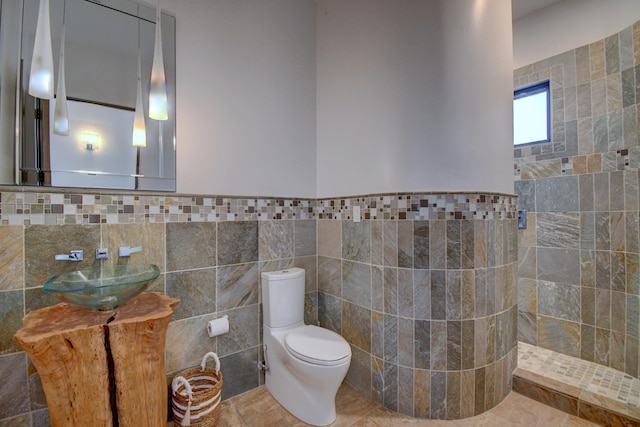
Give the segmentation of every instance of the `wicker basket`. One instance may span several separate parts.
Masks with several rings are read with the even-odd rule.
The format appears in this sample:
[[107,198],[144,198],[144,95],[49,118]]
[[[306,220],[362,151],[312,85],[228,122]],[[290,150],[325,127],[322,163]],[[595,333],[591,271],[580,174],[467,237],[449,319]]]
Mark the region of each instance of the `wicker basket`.
[[[223,381],[222,373],[220,371],[220,362],[218,357],[215,353],[209,352],[204,356],[200,367],[194,367],[184,371],[172,380],[172,407],[174,426],[212,427],[217,425],[220,414],[221,393]],[[212,357],[215,361],[215,369],[206,367],[207,357]]]

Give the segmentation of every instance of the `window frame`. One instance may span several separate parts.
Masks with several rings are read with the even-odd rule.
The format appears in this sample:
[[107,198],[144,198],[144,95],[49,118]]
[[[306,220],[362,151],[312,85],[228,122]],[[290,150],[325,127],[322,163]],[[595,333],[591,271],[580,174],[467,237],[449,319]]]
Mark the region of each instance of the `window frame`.
[[552,126],[551,117],[551,110],[550,106],[551,102],[551,89],[549,80],[540,82],[514,90],[514,94],[513,101],[542,93],[547,93],[546,112],[547,132],[546,139],[517,144],[515,142],[515,137],[513,144],[514,148],[527,146],[537,144],[551,142],[551,130]]

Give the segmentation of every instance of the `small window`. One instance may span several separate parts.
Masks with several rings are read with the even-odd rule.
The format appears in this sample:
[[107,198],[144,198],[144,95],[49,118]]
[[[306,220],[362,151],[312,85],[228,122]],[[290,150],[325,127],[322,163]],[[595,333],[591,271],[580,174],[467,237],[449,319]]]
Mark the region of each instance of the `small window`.
[[546,142],[550,141],[550,95],[549,82],[546,81],[532,86],[516,90],[514,94],[513,115],[514,145],[521,145],[540,142]]

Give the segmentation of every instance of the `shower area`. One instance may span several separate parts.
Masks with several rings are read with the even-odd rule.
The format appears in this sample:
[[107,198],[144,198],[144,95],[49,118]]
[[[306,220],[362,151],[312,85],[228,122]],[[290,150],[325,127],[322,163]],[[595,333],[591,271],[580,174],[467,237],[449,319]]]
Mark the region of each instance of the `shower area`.
[[[520,368],[539,372],[549,369],[551,378],[565,378],[572,386],[581,389],[573,394],[585,396],[586,404],[606,406],[603,402],[609,400],[624,414],[639,418],[638,404],[640,292],[639,181],[640,153],[638,128],[640,91],[640,22],[608,37],[514,71],[514,89],[549,80],[551,87],[552,142],[522,147],[514,150],[515,193],[519,196],[518,209],[527,211],[527,228],[518,231],[518,339],[520,343]],[[515,386],[530,387],[533,382],[517,380]],[[578,397],[576,410],[580,411],[584,402]],[[571,410],[577,402],[568,402]]]

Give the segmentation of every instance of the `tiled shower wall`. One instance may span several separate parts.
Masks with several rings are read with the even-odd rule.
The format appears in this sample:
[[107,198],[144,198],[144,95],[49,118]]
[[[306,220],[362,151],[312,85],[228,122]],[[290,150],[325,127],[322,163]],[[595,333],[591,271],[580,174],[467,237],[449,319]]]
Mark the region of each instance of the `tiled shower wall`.
[[[277,199],[210,198],[172,195],[84,194],[26,189],[22,190],[4,188],[0,194],[0,419],[0,425],[43,427],[48,425],[48,412],[37,372],[12,338],[24,315],[33,310],[59,302],[41,291],[41,286],[49,277],[66,271],[106,264],[127,263],[153,263],[160,266],[162,273],[150,290],[163,292],[181,300],[172,318],[167,335],[165,366],[169,380],[176,371],[198,364],[205,353],[212,350],[218,352],[225,377],[223,395],[225,399],[261,385],[262,379],[257,367],[261,351],[261,314],[259,291],[259,275],[261,271],[298,266],[307,270],[306,321],[313,324],[316,320],[316,222],[309,201]],[[230,332],[215,338],[207,337],[206,321],[226,314],[230,317]],[[83,262],[54,261],[54,255],[67,253],[72,249],[83,249],[85,258]],[[118,257],[118,246],[143,246],[143,251],[128,258]],[[95,261],[95,250],[102,247],[109,248],[109,260]]]
[[[342,334],[351,344],[353,357],[346,381],[386,407],[415,417],[434,419],[459,419],[482,413],[499,403],[511,389],[512,373],[516,366],[517,307],[516,302],[517,234],[515,215],[515,196],[465,194],[412,194],[395,197],[381,196],[347,199],[336,213],[322,213],[318,220],[318,309],[320,324]],[[358,205],[365,221],[352,221],[352,207]]]
[[638,125],[640,120],[640,22],[607,38],[517,70],[513,73],[515,89],[548,79],[551,83],[552,142],[515,148],[515,188],[519,198],[519,209],[527,209],[528,228],[519,232],[518,304],[519,308],[518,326],[519,340],[615,368],[637,377],[639,372],[640,289],[639,180],[640,154]]
[[[223,399],[261,385],[263,378],[256,368],[261,356],[261,318],[259,272],[297,266],[307,270],[305,313],[306,323],[320,323],[342,334],[352,344],[353,358],[347,381],[389,408],[424,418],[460,418],[479,413],[497,404],[510,390],[512,372],[516,365],[515,294],[516,245],[514,196],[473,194],[388,195],[346,199],[309,200],[138,194],[91,193],[27,188],[0,188],[0,426],[47,426],[47,409],[37,373],[12,338],[26,312],[58,302],[42,292],[41,286],[51,275],[106,263],[156,263],[163,272],[151,289],[182,299],[169,324],[165,360],[168,379],[181,369],[198,364],[206,351],[214,350],[220,355],[225,378]],[[230,332],[215,339],[207,337],[205,326],[208,320],[229,314]],[[79,263],[53,261],[53,255],[83,248],[86,259]],[[142,246],[144,250],[128,259],[117,257],[118,246]],[[96,247],[110,250],[108,261],[95,261]],[[360,206],[363,222],[352,222],[353,206]]]

